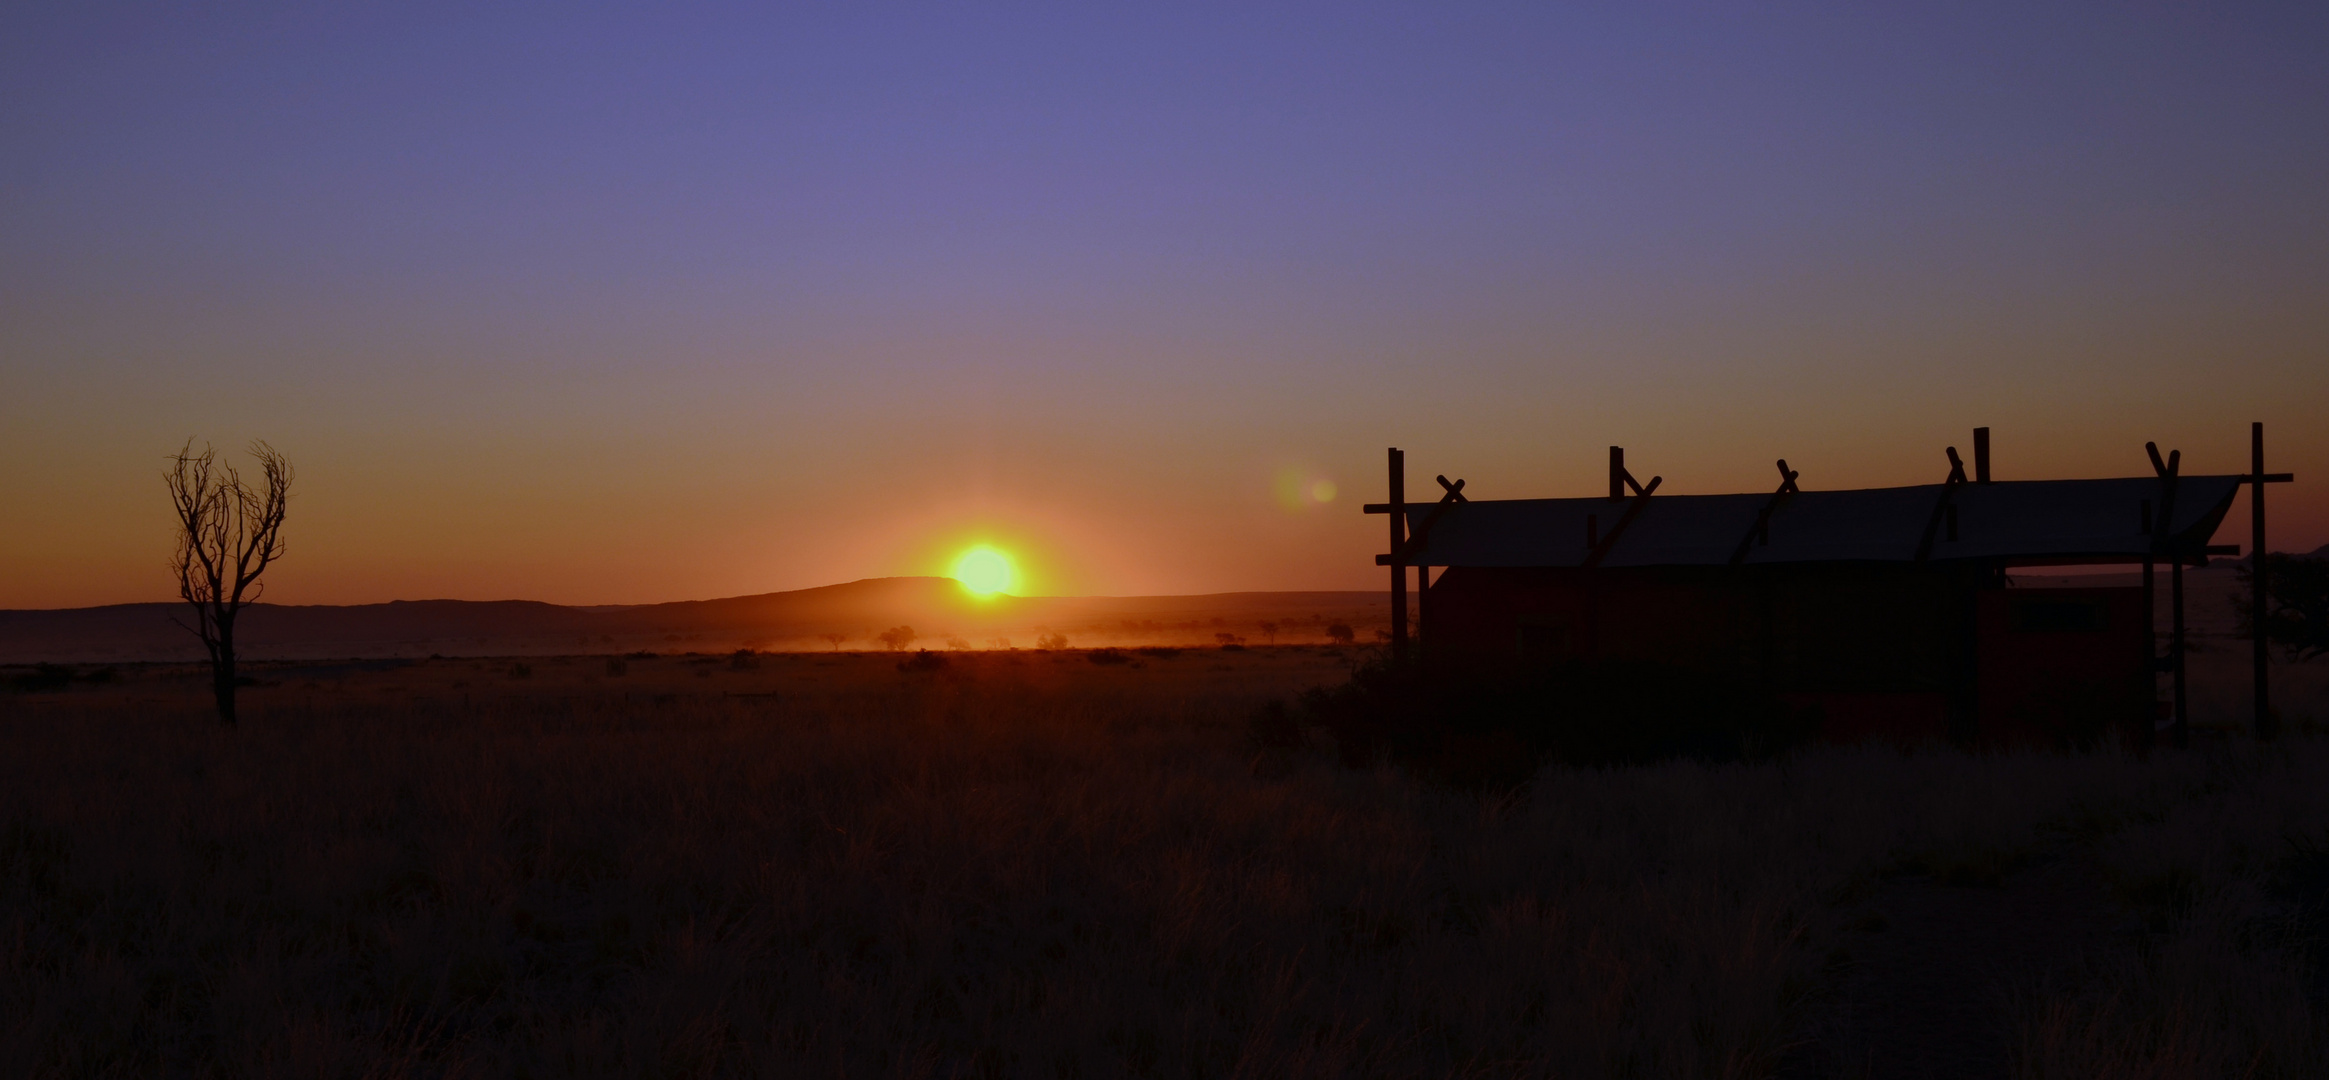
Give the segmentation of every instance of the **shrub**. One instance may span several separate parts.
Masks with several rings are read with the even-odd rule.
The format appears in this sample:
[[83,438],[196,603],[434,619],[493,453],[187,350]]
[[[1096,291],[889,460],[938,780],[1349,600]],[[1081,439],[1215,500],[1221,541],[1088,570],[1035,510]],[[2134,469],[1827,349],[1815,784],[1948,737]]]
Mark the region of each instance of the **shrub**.
[[511,664],[508,670],[508,676],[513,679],[530,679],[533,673],[530,665],[520,662]]
[[1096,665],[1122,665],[1130,662],[1130,657],[1115,648],[1101,648],[1089,651],[1086,655],[1087,660]]
[[[2267,555],[2268,591],[2265,631],[2268,641],[2283,648],[2291,660],[2303,660],[2329,653],[2329,556]],[[2253,564],[2238,569],[2242,590],[2231,597],[2243,636],[2254,638]]]
[[1065,634],[1049,633],[1037,637],[1037,648],[1048,651],[1054,651],[1066,649],[1069,643]]
[[1518,784],[1546,760],[1582,765],[1632,764],[1677,757],[1722,760],[1773,752],[1802,742],[1814,732],[1816,718],[1783,708],[1771,698],[1696,673],[1661,665],[1622,663],[1570,666],[1530,672],[1445,674],[1392,664],[1380,656],[1356,667],[1348,684],[1308,691],[1301,701],[1307,720],[1331,733],[1342,761],[1357,768],[1388,758],[1463,785]]
[[38,664],[30,671],[17,674],[10,679],[10,686],[18,692],[25,693],[47,692],[64,689],[72,680],[72,669],[54,664]]
[[1325,633],[1331,641],[1339,645],[1348,646],[1355,642],[1355,633],[1352,627],[1343,622],[1336,622],[1328,625],[1325,629]]
[[949,660],[944,654],[925,649],[917,651],[913,656],[896,665],[901,672],[916,673],[927,673],[942,670],[949,666]]
[[605,666],[605,673],[611,677],[620,677],[627,674],[627,664],[625,660],[618,657],[606,659]]
[[1259,750],[1289,750],[1301,747],[1305,741],[1303,728],[1299,717],[1282,700],[1271,700],[1259,707],[1248,719],[1248,741],[1253,748]]

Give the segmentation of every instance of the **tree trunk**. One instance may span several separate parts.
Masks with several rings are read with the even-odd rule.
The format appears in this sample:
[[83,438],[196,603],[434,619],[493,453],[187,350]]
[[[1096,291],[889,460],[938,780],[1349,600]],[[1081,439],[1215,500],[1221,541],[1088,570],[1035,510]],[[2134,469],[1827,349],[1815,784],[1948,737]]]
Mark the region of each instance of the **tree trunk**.
[[217,629],[217,640],[212,650],[213,686],[216,707],[221,725],[232,728],[237,724],[236,704],[237,676],[232,623],[231,618],[219,622]]

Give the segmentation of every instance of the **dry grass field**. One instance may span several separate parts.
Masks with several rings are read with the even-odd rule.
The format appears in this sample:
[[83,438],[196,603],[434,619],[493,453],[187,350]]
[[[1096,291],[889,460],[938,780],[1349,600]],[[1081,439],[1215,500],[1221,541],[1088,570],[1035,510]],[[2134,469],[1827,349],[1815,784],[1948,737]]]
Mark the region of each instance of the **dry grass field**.
[[2321,946],[2329,915],[2329,741],[2309,731],[2267,747],[2208,732],[2190,753],[1976,756],[1938,748],[1820,747],[1759,763],[1542,770],[1524,790],[1482,795],[1335,765],[1330,747],[1257,754],[1247,727],[1258,703],[1343,677],[1345,656],[1309,646],[1143,653],[971,652],[924,671],[879,654],[467,660],[259,666],[239,731],[212,725],[193,669],[150,666],[0,702],[0,1076],[1713,1077],[1813,1076],[2319,1077],[2329,1054]]

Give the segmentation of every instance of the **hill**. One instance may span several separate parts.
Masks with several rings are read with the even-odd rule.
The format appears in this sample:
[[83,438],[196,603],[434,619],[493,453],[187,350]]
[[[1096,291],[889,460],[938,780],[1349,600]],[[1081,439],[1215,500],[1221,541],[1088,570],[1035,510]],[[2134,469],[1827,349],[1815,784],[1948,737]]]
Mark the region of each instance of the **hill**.
[[[738,648],[829,648],[822,635],[842,634],[846,648],[879,648],[871,636],[894,625],[915,627],[921,647],[945,647],[948,637],[979,647],[1033,644],[1039,634],[1063,634],[1077,645],[1208,644],[1218,632],[1261,639],[1264,620],[1286,625],[1286,640],[1323,640],[1324,625],[1343,620],[1367,633],[1387,620],[1386,602],[1375,592],[1240,593],[1149,597],[976,597],[950,578],[896,577],[758,595],[643,605],[576,607],[529,601],[424,600],[362,605],[254,605],[245,611],[238,636],[242,654],[252,659],[655,651],[726,651]],[[180,603],[146,603],[73,609],[0,611],[0,663],[186,660],[201,655],[195,638],[173,622],[187,614]]]

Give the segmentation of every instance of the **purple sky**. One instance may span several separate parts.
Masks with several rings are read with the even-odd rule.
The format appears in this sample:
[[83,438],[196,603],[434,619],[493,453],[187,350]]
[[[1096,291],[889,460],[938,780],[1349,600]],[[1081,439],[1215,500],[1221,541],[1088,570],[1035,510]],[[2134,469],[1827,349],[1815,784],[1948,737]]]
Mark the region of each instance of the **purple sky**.
[[2145,438],[2183,448],[2193,471],[2243,470],[2248,420],[2266,421],[2279,466],[2299,471],[2274,518],[2288,548],[2328,542],[2329,7],[2207,5],[1513,6],[599,7],[23,5],[0,15],[0,502],[0,608],[167,597],[161,457],[186,438],[274,441],[302,471],[275,600],[333,603],[443,595],[611,602],[726,595],[928,571],[973,539],[1013,547],[1038,593],[1371,587],[1383,445],[1490,498],[1591,493],[1610,442],[1679,491],[1759,490],[1785,455],[1813,488],[1935,481],[1975,423],[1996,427],[2001,478],[2139,474]]

